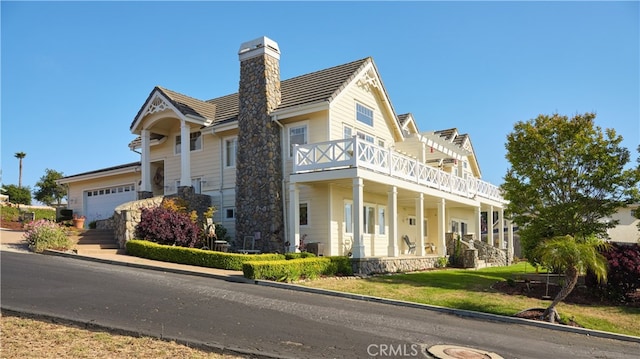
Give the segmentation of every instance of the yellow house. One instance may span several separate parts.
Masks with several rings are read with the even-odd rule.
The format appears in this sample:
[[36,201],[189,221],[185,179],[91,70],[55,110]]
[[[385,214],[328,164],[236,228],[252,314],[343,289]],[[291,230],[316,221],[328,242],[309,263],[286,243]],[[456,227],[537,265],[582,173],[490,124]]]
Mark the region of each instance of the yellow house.
[[351,255],[355,258],[437,257],[447,255],[447,240],[454,232],[466,239],[481,239],[481,232],[498,228],[496,240],[489,243],[502,250],[512,250],[513,233],[503,214],[506,203],[497,186],[483,181],[470,136],[452,128],[440,131],[420,132],[411,113],[397,114],[371,57],[280,81],[278,44],[269,38],[262,37],[242,44],[239,52],[240,84],[238,93],[207,100],[195,99],[161,87],[153,89],[132,122],[130,132],[138,137],[129,146],[141,155],[140,163],[68,177],[60,181],[69,185],[69,204],[75,211],[90,215],[102,190],[119,193],[134,188],[138,199],[178,193],[181,188],[209,196],[218,210],[215,221],[225,226],[239,245],[249,236],[262,251],[296,251],[309,245],[326,255]]

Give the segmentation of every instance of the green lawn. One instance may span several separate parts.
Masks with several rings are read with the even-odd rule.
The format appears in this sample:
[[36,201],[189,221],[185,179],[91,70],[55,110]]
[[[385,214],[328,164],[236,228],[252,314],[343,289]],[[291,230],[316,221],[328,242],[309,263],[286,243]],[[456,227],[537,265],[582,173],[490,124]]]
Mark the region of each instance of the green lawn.
[[[509,316],[526,309],[538,307],[546,308],[550,302],[519,295],[506,295],[490,288],[494,283],[517,277],[522,274],[535,272],[525,261],[508,267],[498,267],[475,270],[449,269],[406,274],[398,274],[372,277],[358,280],[320,280],[305,282],[306,286],[407,301],[452,308],[469,310]],[[636,336],[640,336],[640,309],[620,306],[590,305],[578,305],[561,303],[558,307],[559,314],[566,319],[572,319],[585,328]]]

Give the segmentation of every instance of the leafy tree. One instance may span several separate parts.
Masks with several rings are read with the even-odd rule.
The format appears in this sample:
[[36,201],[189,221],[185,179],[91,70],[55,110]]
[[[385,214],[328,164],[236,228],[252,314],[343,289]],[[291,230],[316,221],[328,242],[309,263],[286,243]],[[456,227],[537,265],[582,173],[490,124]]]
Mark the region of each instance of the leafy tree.
[[540,243],[536,248],[537,255],[540,259],[542,264],[548,268],[552,268],[565,273],[565,279],[561,289],[544,313],[543,318],[548,321],[553,323],[559,317],[557,313],[556,306],[569,295],[575,287],[579,275],[586,272],[588,270],[595,275],[598,281],[602,281],[607,275],[607,259],[598,250],[607,247],[607,243],[600,239],[594,236],[587,237],[577,240],[571,236],[567,235],[550,238]]
[[18,204],[31,205],[31,191],[29,187],[21,187],[14,185],[3,185],[3,193],[9,196],[9,202]]
[[594,124],[595,114],[588,113],[570,118],[556,114],[551,116],[541,115],[532,120],[516,123],[513,132],[508,135],[506,144],[507,158],[511,166],[506,175],[502,189],[505,197],[509,202],[506,210],[520,227],[520,237],[525,256],[533,265],[541,262],[534,249],[544,240],[554,237],[563,238],[568,235],[580,241],[591,235],[606,239],[606,229],[616,226],[616,221],[605,220],[622,207],[638,199],[638,184],[640,180],[640,166],[624,169],[630,161],[630,151],[620,145],[623,139],[612,129],[603,130]]
[[49,206],[55,203],[60,205],[62,200],[67,194],[66,188],[62,185],[56,183],[56,180],[61,179],[64,175],[61,173],[51,169],[46,169],[44,174],[36,184],[36,189],[33,194],[35,199]]
[[26,156],[26,153],[22,152],[17,152],[16,154],[15,152],[15,157],[19,159],[19,182],[18,187],[22,188],[22,174],[23,164],[23,160]]

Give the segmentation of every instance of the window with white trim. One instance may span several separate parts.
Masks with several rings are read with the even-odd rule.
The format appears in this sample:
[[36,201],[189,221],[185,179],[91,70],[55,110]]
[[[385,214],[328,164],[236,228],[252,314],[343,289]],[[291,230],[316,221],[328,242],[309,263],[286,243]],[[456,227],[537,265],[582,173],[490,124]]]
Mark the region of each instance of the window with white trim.
[[382,235],[386,234],[386,228],[385,230],[386,225],[385,216],[386,208],[383,206],[379,206],[378,209],[378,224],[377,222],[378,230],[378,234]]
[[353,206],[351,202],[345,202],[344,207],[344,232],[347,233],[353,233],[353,212],[352,210]]
[[357,131],[357,136],[358,138],[366,141],[366,142],[373,143],[375,142],[375,140],[374,136],[368,134],[360,131]]
[[369,126],[373,127],[373,110],[359,103],[356,103],[356,120]]
[[[202,136],[201,132],[193,132],[191,133],[190,134],[190,151],[197,151],[202,149]],[[177,135],[175,138],[175,153],[176,155],[181,153],[181,135]]]
[[[201,187],[202,179],[199,177],[195,178],[194,177],[191,181],[191,185],[194,189],[194,192],[198,194],[202,193],[201,192]],[[178,180],[176,182],[176,189],[181,186],[181,182],[182,181]]]
[[364,228],[363,232],[366,234],[374,234],[375,232],[375,206],[366,205],[364,206],[363,207],[363,212]]
[[225,219],[235,219],[235,208],[233,207],[226,207],[224,210],[225,215]]
[[309,206],[307,202],[303,202],[299,203],[299,225],[301,226],[305,226],[309,225],[309,218],[308,214]]
[[225,140],[225,146],[224,150],[225,152],[224,156],[225,160],[225,166],[228,167],[234,167],[236,166],[237,144],[237,139],[235,136],[234,138],[230,138]]
[[343,130],[343,138],[346,139],[351,139],[353,135],[352,134],[352,128],[346,125],[344,125]]
[[292,127],[289,128],[289,136],[290,156],[294,155],[293,154],[294,145],[302,145],[307,143],[307,125]]

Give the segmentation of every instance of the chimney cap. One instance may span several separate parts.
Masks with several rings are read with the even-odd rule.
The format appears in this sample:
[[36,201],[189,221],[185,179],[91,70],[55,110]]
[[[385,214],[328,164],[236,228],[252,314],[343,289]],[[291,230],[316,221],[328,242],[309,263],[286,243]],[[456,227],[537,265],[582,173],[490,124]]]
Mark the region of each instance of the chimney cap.
[[265,54],[269,55],[279,60],[280,58],[280,52],[278,44],[273,40],[265,36],[263,36],[256,39],[242,43],[238,53],[240,62],[257,56]]

